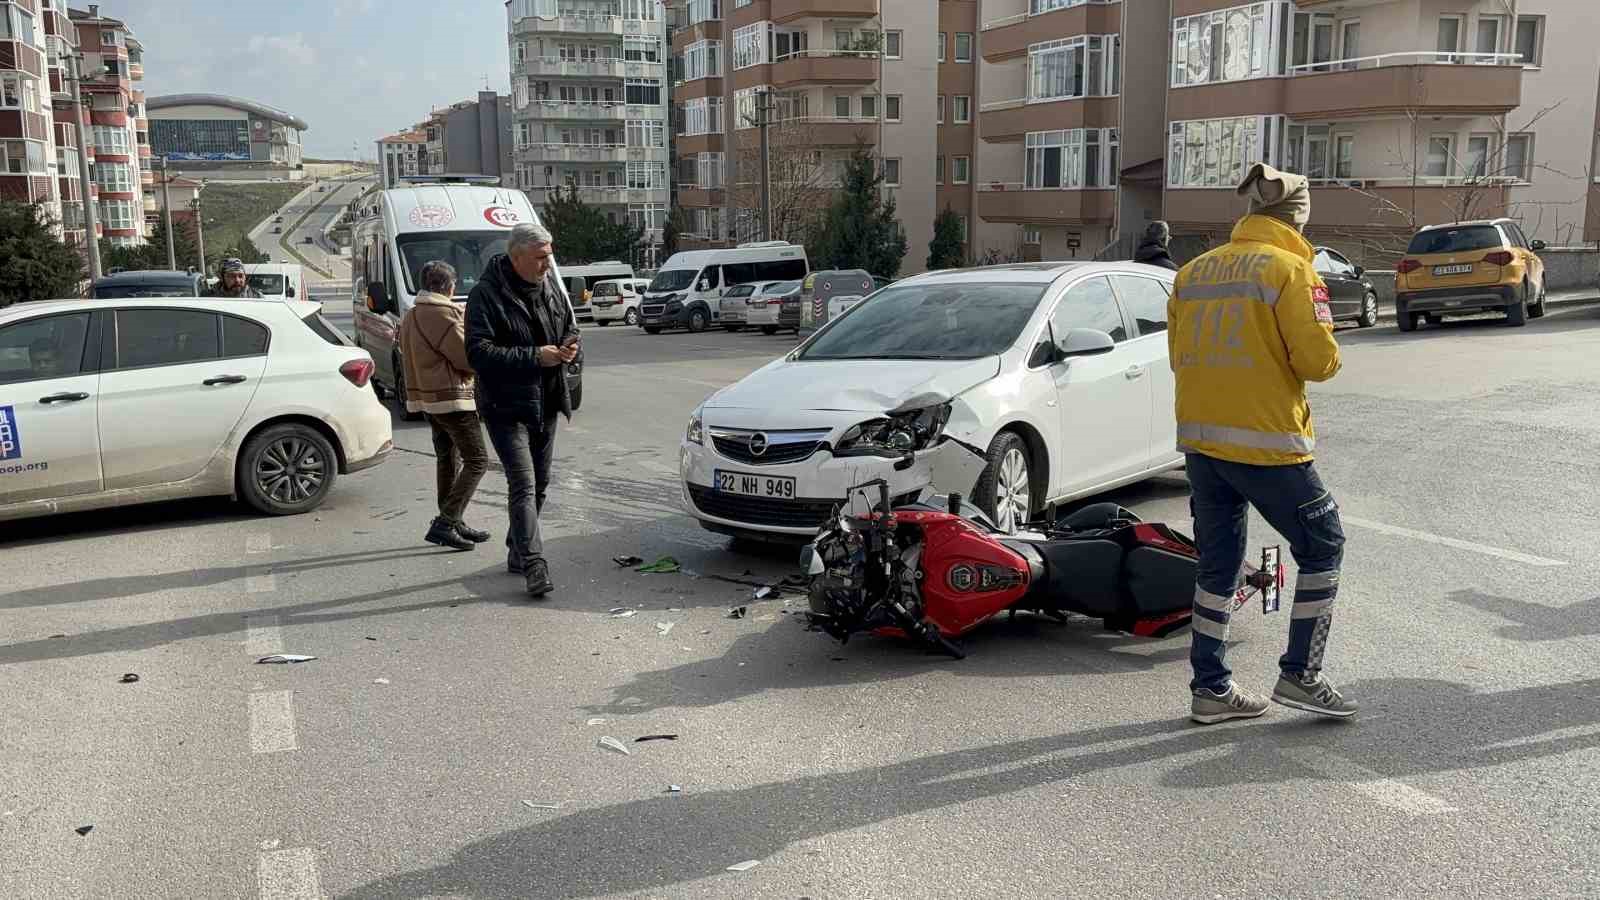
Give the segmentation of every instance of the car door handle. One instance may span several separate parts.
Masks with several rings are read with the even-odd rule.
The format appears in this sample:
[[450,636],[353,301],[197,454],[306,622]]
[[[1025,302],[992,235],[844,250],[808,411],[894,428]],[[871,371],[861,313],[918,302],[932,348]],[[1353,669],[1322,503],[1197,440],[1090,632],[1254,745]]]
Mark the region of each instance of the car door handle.
[[1142,377],[1145,373],[1145,368],[1136,365],[1131,367],[1125,371],[1125,377],[1129,380],[1134,380]]
[[38,401],[42,404],[51,404],[59,402],[74,402],[84,400],[89,398],[90,394],[82,392],[64,392],[43,397]]
[[245,382],[247,380],[246,376],[240,375],[227,375],[208,378],[201,383],[205,386],[212,386],[220,384],[236,384]]

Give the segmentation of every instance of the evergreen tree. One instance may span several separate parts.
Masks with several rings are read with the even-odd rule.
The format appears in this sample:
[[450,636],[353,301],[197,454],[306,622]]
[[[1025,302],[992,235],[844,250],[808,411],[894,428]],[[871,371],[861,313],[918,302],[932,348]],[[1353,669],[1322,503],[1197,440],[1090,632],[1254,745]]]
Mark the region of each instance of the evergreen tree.
[[897,276],[907,249],[906,236],[896,217],[896,206],[893,200],[881,200],[882,175],[878,170],[877,162],[866,145],[858,144],[845,168],[842,188],[814,230],[812,241],[808,242],[808,254],[816,268],[863,269],[876,276],[893,279]]
[[43,204],[23,204],[11,201],[0,201],[0,308],[19,302],[77,296],[84,273],[84,263],[81,257],[50,230],[55,224]]
[[662,241],[658,258],[663,262],[679,251],[680,236],[686,229],[685,217],[682,208],[674,206],[669,213],[663,225],[662,236]]
[[926,266],[930,270],[948,269],[961,267],[965,261],[964,242],[960,218],[949,206],[939,213],[934,222],[934,234],[929,246],[929,253]]
[[636,260],[645,243],[644,228],[627,220],[611,221],[598,209],[583,202],[575,185],[552,191],[541,212],[541,219],[553,236],[558,259],[565,265],[580,265],[611,259],[626,261]]

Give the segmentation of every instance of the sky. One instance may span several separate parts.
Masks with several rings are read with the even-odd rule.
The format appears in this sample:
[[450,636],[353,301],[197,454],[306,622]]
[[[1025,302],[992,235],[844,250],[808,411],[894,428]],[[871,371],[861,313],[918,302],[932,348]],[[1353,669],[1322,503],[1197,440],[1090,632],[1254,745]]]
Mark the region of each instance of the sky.
[[[178,93],[219,93],[249,99],[296,114],[310,125],[303,138],[308,156],[350,158],[358,146],[362,158],[375,155],[374,141],[423,120],[432,109],[475,96],[485,85],[503,94],[510,91],[504,0],[101,0],[101,14],[125,21],[144,45],[146,97]],[[73,9],[87,9],[87,0],[71,0]]]

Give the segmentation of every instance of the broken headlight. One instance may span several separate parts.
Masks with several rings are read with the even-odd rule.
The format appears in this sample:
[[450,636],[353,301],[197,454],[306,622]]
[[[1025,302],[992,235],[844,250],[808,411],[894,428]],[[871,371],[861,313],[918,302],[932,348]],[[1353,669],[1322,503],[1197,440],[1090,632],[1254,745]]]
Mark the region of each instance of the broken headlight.
[[948,403],[895,413],[853,426],[843,434],[833,452],[838,456],[874,456],[895,457],[929,448],[937,442],[950,416],[951,407]]

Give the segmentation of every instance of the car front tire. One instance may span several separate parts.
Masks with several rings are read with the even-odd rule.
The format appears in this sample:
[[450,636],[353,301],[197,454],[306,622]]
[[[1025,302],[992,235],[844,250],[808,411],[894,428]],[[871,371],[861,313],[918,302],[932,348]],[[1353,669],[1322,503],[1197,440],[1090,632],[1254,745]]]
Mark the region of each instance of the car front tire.
[[762,333],[766,335],[774,335],[778,333],[779,327],[775,325],[763,325],[761,328]]
[[697,308],[690,311],[687,323],[688,330],[693,333],[700,333],[705,331],[709,324],[709,317],[704,309]]
[[266,515],[283,516],[303,514],[321,506],[337,478],[338,458],[329,440],[311,426],[295,423],[286,423],[269,427],[250,439],[239,458],[237,477],[239,493],[249,506]]
[[1369,291],[1364,295],[1361,314],[1357,320],[1358,327],[1369,328],[1377,325],[1378,317],[1377,297],[1374,292]]
[[1031,459],[1027,445],[1019,435],[1010,431],[998,434],[987,451],[988,465],[975,488],[974,501],[1003,532],[1013,533],[1026,526],[1034,511],[1032,486]]

